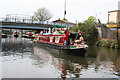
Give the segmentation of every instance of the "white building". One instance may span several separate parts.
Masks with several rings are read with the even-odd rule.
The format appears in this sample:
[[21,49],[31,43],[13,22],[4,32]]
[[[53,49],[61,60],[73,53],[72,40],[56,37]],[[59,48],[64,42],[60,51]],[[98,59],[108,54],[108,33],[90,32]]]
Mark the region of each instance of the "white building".
[[109,11],[108,14],[108,23],[120,23],[120,10],[116,10],[112,11]]

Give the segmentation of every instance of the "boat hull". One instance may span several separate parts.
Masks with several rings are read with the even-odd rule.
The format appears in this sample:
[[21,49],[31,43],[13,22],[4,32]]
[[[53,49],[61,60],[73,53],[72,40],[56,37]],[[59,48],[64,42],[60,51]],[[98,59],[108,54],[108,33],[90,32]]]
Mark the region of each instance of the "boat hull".
[[33,39],[35,38],[33,36],[29,36],[25,35],[21,37]]
[[46,43],[35,41],[34,40],[35,45],[38,45],[42,47],[47,47],[57,50],[61,53],[69,55],[81,56],[85,56],[86,52],[86,49],[84,48],[82,48],[70,49],[69,46],[62,45],[58,45]]
[[14,37],[19,37],[19,35],[14,35]]
[[67,54],[79,56],[85,56],[86,52],[86,49],[84,48],[81,48],[77,49],[62,49],[62,52],[65,54]]

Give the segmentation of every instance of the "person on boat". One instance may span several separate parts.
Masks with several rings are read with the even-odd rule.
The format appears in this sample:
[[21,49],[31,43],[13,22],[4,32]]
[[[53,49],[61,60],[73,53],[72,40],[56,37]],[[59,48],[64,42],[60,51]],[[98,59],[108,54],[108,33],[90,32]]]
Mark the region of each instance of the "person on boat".
[[[73,34],[71,34],[72,38],[71,43],[71,45],[78,44],[84,44],[84,39],[81,34],[83,33],[79,31],[77,33]],[[74,38],[72,37],[75,36]]]
[[19,36],[17,31],[14,31],[13,33],[14,37],[18,37]]
[[45,35],[51,35],[51,32],[50,34],[46,28],[45,30],[41,31],[40,34]]
[[83,43],[84,39],[82,36],[78,39],[80,40],[75,40],[75,43],[79,44]]
[[52,33],[57,35],[60,34],[58,29],[57,28],[55,32]]
[[43,33],[46,33],[46,30],[44,28]]
[[27,33],[28,36],[32,36],[33,34],[30,32]]
[[80,32],[81,31],[78,31],[77,38],[75,41],[75,44],[84,44],[84,39]]
[[64,34],[65,32],[64,28],[61,28],[59,32],[60,34]]
[[65,34],[64,45],[69,45],[69,34],[68,27],[66,27]]
[[43,33],[43,31],[40,31],[41,36]]

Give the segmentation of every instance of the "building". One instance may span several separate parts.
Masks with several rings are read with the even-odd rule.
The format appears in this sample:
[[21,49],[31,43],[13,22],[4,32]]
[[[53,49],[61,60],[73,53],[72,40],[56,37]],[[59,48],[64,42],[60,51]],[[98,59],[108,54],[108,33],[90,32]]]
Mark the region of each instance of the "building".
[[110,11],[108,13],[108,22],[107,20],[108,24],[107,27],[120,27],[120,0],[118,3],[118,10]]
[[[108,24],[106,25],[108,28],[107,27],[105,31],[105,28],[103,32],[106,32],[106,36],[105,34],[106,38],[112,38],[119,40],[117,41],[120,41],[120,10],[115,10],[113,11],[109,11],[108,14]],[[113,34],[116,30],[117,33],[115,35]],[[120,2],[119,3],[120,5]],[[119,6],[118,7],[119,9]],[[113,36],[114,37],[112,37],[112,36]]]
[[109,11],[108,14],[108,23],[120,23],[120,10],[116,10],[112,11]]
[[77,25],[75,23],[64,21],[59,19],[52,22],[56,24],[56,25],[60,25],[70,27],[75,27]]
[[120,0],[118,3],[118,10],[120,10]]

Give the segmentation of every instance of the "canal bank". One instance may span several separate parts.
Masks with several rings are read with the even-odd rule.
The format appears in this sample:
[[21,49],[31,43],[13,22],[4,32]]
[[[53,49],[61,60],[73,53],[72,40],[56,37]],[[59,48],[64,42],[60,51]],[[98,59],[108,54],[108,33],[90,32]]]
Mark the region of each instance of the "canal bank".
[[19,38],[10,37],[2,39],[2,63],[3,69],[2,67],[3,73],[2,72],[3,78],[60,78],[62,74],[66,74],[66,77],[69,78],[73,77],[76,78],[116,78],[118,77],[117,73],[119,72],[120,66],[120,57],[119,50],[105,48],[99,47],[89,47],[87,53],[85,57],[76,56],[61,54],[59,52],[50,50],[49,48],[43,48],[38,45],[39,46],[35,46],[31,40],[29,39],[18,37]]
[[98,40],[95,45],[96,46],[108,48],[116,49],[120,49],[120,45],[119,45],[118,41],[117,41],[114,39],[100,39],[102,40]]

